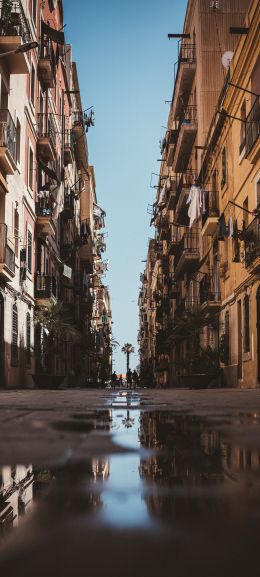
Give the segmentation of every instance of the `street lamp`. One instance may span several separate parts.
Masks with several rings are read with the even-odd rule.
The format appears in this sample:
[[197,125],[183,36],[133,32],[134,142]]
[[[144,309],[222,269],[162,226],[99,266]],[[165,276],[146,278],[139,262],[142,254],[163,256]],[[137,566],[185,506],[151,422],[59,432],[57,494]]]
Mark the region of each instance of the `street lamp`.
[[38,42],[34,41],[30,42],[28,42],[23,44],[19,46],[14,50],[5,52],[4,53],[0,53],[0,58],[14,54],[23,53],[25,53],[39,46]]

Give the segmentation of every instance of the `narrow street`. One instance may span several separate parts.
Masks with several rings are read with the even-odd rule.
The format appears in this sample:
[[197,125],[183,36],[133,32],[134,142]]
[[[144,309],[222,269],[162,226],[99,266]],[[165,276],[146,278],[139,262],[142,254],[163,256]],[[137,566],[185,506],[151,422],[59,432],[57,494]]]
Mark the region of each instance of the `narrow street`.
[[96,576],[141,574],[146,575],[206,575],[212,577],[222,575],[254,576],[252,568],[257,566],[259,550],[260,414],[260,391],[218,390],[197,391],[181,390],[98,390],[18,391],[1,393],[1,428],[0,449],[2,490],[1,503],[1,540],[0,571],[7,576],[79,576],[86,573]]

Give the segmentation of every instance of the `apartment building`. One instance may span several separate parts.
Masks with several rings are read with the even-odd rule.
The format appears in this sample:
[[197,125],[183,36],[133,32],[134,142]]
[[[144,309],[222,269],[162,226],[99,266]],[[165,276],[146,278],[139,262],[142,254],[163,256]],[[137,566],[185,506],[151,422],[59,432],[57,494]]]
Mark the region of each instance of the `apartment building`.
[[[259,39],[260,7],[258,1],[252,1],[245,22],[245,32],[241,37],[232,59],[218,106],[219,113],[214,116],[207,139],[207,145],[203,154],[200,181],[202,188],[209,188],[209,183],[216,182],[218,194],[210,195],[206,211],[202,218],[202,229],[204,252],[208,256],[203,266],[204,280],[210,268],[214,271],[214,279],[218,278],[219,286],[218,306],[220,311],[219,338],[223,377],[224,382],[231,386],[248,387],[258,387],[260,382],[260,321],[259,257],[260,151],[259,147],[260,119],[260,48]],[[216,304],[208,300],[207,306],[211,307]]]
[[[161,253],[157,255],[158,264],[155,268],[157,279],[151,306],[157,308],[156,341],[160,344],[152,360],[154,376],[158,384],[169,385],[180,385],[195,384],[197,377],[199,386],[219,374],[217,369],[222,317],[220,313],[222,307],[221,278],[219,260],[220,240],[214,237],[215,230],[212,222],[205,230],[205,223],[208,210],[218,226],[220,214],[221,168],[213,172],[208,180],[201,174],[208,148],[208,130],[217,112],[234,52],[238,47],[241,33],[246,27],[245,21],[250,1],[229,2],[198,0],[188,3],[183,32],[179,35],[175,80],[166,133],[161,145],[162,159],[159,179],[153,212],[152,223],[155,227],[155,239],[162,243]],[[221,163],[225,164],[225,149]],[[212,232],[214,238],[208,238]]]
[[0,381],[2,386],[26,386],[54,384],[84,384],[89,375],[89,366],[82,366],[82,357],[92,348],[85,343],[92,340],[92,313],[93,295],[90,288],[90,280],[93,273],[95,228],[94,215],[96,201],[91,190],[92,171],[89,166],[86,132],[94,125],[93,110],[86,111],[82,104],[76,64],[72,60],[72,47],[66,44],[62,1],[19,1],[3,0],[0,4],[0,114],[0,188],[1,241],[0,266]]

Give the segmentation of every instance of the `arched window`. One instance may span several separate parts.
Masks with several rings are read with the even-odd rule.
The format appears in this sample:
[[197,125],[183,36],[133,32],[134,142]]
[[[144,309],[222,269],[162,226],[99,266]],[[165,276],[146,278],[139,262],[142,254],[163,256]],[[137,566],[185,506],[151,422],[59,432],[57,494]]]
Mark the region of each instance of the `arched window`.
[[12,366],[17,366],[18,364],[18,313],[17,306],[18,305],[14,304],[12,310],[12,333],[11,354],[11,362]]
[[248,295],[245,295],[244,302],[244,352],[250,352],[250,300]]
[[30,366],[31,364],[31,318],[29,312],[28,312],[26,316],[26,357],[27,365]]

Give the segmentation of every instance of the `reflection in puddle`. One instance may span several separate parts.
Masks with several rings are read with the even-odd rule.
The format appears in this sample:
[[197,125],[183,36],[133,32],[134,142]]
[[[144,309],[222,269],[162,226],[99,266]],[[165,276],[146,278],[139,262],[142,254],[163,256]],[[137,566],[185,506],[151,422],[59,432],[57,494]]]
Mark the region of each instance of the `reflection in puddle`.
[[[150,538],[154,530],[179,531],[187,546],[197,551],[204,545],[211,563],[211,535],[226,543],[222,547],[232,548],[234,542],[239,550],[244,530],[250,528],[255,535],[259,535],[260,515],[259,475],[260,459],[258,451],[246,449],[217,430],[217,420],[209,425],[205,420],[189,415],[182,415],[169,411],[141,411],[139,396],[133,393],[124,396],[114,393],[111,409],[93,413],[80,413],[72,415],[72,420],[83,434],[88,430],[100,430],[99,435],[111,434],[115,444],[122,449],[122,453],[89,459],[79,463],[68,463],[63,468],[49,469],[30,466],[2,467],[0,474],[0,530],[3,543],[11,528],[19,525],[18,533],[23,531],[23,525],[18,523],[31,508],[31,514],[27,516],[30,539],[34,536],[35,526],[46,532],[62,532],[67,525],[70,533],[76,521],[80,521],[80,532],[87,522],[93,528],[100,530],[109,525],[109,529],[142,529]],[[236,414],[225,418],[229,425],[259,427],[259,414]],[[202,534],[201,546],[196,542]]]

